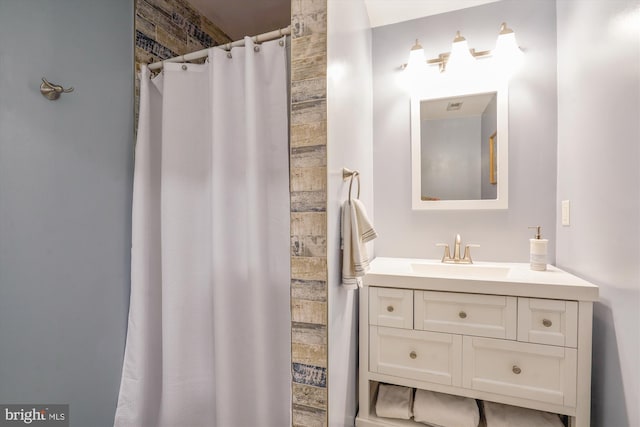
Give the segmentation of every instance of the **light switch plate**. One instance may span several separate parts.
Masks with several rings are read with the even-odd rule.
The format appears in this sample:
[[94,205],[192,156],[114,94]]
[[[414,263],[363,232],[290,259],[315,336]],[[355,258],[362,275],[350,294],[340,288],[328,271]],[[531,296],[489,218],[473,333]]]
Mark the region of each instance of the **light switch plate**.
[[562,225],[565,226],[570,226],[570,201],[568,200],[564,200],[561,202],[562,220]]

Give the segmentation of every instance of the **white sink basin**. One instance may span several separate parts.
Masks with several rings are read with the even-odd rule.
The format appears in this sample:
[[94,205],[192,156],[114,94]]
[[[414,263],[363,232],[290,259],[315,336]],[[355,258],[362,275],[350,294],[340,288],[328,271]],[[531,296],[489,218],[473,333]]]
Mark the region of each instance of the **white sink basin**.
[[491,280],[492,279],[503,279],[507,277],[511,269],[509,267],[480,265],[472,264],[439,264],[413,263],[410,265],[412,272],[427,277],[452,278],[463,278]]
[[382,287],[404,289],[415,289],[440,291],[444,288],[451,292],[478,293],[501,295],[526,296],[538,298],[597,301],[599,287],[550,265],[546,271],[531,271],[529,263],[515,263],[479,261],[472,264],[455,264],[441,263],[439,259],[396,258],[386,257],[377,257],[371,262],[370,269],[364,277],[364,285]]

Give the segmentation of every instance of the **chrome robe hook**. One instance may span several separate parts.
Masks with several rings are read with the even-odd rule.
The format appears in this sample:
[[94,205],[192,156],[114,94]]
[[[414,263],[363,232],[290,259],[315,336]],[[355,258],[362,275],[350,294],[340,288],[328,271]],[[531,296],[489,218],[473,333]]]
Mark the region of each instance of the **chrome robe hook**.
[[48,81],[43,76],[42,83],[40,87],[40,91],[42,95],[46,98],[50,100],[57,100],[60,96],[61,93],[69,93],[74,91],[74,87],[69,87],[68,89],[64,89],[61,85],[53,84]]

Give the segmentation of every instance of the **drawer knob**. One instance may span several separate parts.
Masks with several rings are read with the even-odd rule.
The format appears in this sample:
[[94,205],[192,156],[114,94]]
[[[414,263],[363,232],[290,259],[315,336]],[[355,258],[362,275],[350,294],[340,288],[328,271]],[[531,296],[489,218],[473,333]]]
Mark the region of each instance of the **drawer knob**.
[[411,359],[416,359],[417,357],[417,353],[415,351],[411,351],[409,355]]
[[459,312],[459,316],[461,319],[465,319],[467,316],[466,312],[462,311]]
[[548,319],[542,319],[544,320],[542,322],[543,326],[547,327],[551,327],[552,325],[552,321]]
[[391,306],[387,306],[387,310],[388,312],[392,312],[394,311],[394,307],[390,305]]
[[521,373],[521,368],[520,368],[516,365],[515,364],[512,368],[512,372],[517,375]]

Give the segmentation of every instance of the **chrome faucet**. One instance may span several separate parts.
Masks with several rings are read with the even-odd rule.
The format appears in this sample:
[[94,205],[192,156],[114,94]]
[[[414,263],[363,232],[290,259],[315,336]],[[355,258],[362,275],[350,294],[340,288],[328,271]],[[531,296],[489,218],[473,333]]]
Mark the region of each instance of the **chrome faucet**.
[[476,244],[467,244],[465,247],[464,254],[462,258],[460,258],[460,251],[461,239],[459,234],[456,235],[454,246],[454,253],[453,257],[451,257],[449,245],[445,243],[439,243],[435,246],[444,247],[444,253],[441,262],[446,263],[473,264],[471,257],[470,250],[471,247],[480,247]]

